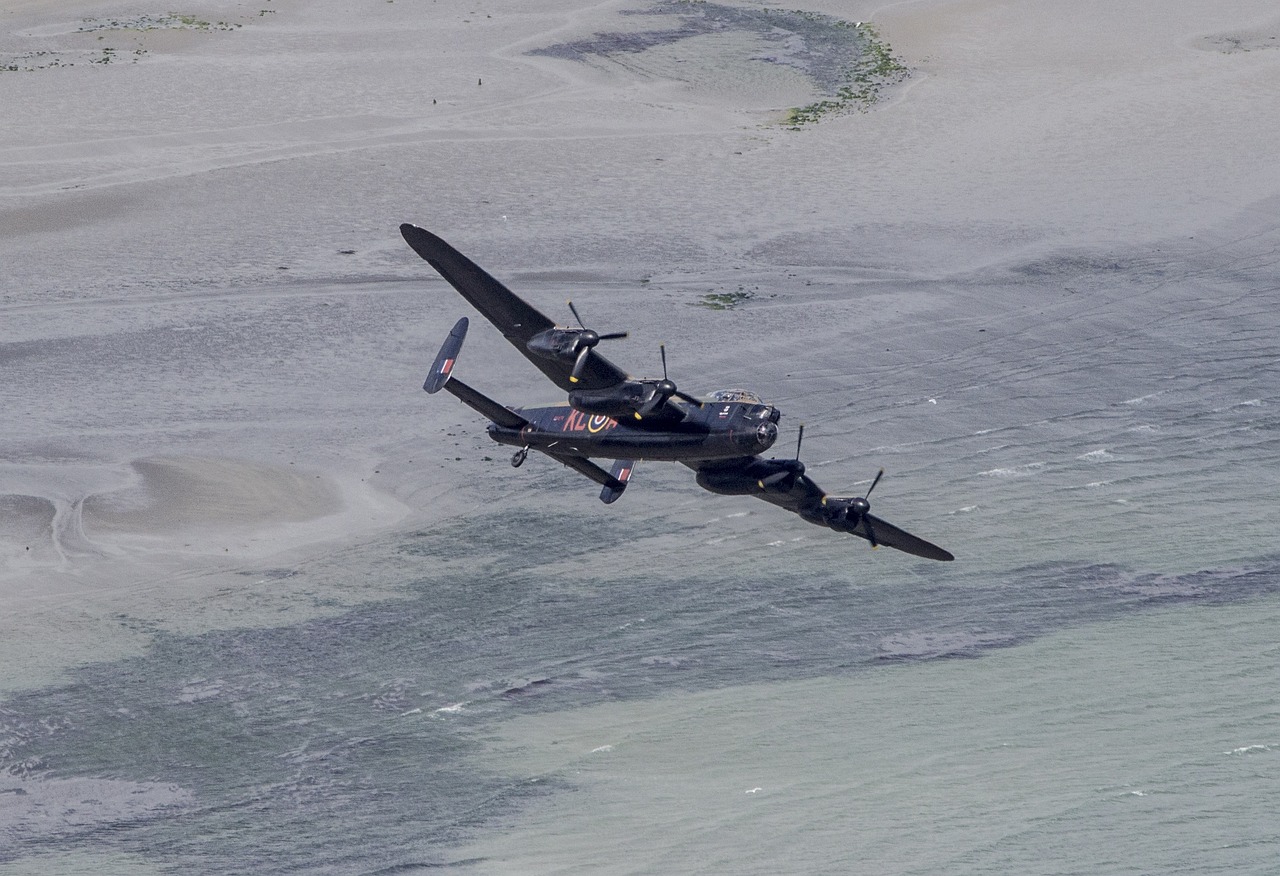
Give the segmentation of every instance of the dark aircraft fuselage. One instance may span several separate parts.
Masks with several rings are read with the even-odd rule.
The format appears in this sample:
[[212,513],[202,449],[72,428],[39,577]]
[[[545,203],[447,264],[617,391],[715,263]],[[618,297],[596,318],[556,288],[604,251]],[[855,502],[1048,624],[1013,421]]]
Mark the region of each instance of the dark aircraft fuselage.
[[489,437],[500,443],[556,453],[595,457],[674,461],[727,459],[752,456],[770,448],[776,439],[778,412],[770,406],[758,403],[707,401],[701,409],[680,404],[684,419],[656,424],[650,421],[633,423],[601,414],[587,414],[566,404],[531,408],[516,408],[515,412],[529,421],[529,425],[517,430],[491,422],[488,428]]

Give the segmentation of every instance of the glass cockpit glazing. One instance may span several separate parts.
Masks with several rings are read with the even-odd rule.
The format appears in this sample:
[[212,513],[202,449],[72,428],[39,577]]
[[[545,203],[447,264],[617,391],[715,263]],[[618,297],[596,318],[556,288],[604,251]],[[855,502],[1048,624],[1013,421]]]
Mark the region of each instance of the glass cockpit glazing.
[[709,396],[713,402],[726,404],[737,403],[750,406],[741,414],[748,420],[768,421],[776,424],[779,420],[781,415],[777,409],[767,404],[754,392],[743,389],[718,390]]
[[727,389],[715,391],[711,394],[710,398],[713,402],[728,403],[740,402],[752,404],[763,404],[763,400],[755,393],[751,391],[743,389]]

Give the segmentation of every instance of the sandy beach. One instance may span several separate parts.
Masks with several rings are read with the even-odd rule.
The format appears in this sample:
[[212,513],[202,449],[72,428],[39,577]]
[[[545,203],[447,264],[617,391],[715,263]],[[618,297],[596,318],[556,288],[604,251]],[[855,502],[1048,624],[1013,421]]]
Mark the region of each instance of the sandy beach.
[[[469,309],[399,238],[401,221],[434,230],[557,319],[567,297],[604,328],[632,333],[610,356],[634,372],[657,371],[660,341],[684,390],[751,386],[808,427],[812,472],[847,487],[890,465],[894,515],[972,562],[1011,565],[1105,557],[1173,573],[1239,560],[1243,542],[1275,541],[1274,471],[1264,466],[1227,501],[1214,489],[1219,470],[1152,461],[1150,496],[1171,503],[1179,489],[1206,497],[1227,540],[1157,502],[1043,506],[1041,489],[1020,478],[1057,454],[983,436],[1029,427],[1046,445],[1079,439],[1068,460],[1099,452],[1071,417],[1129,411],[1183,373],[1114,352],[1162,346],[1172,325],[1272,325],[1280,184],[1280,15],[1273,0],[1139,4],[945,0],[711,4],[495,0],[190,2],[173,13],[133,2],[0,2],[0,627],[0,697],[58,682],[78,667],[145,654],[160,636],[301,623],[400,593],[404,583],[374,573],[394,536],[482,520],[499,507],[519,521],[553,497],[588,526],[657,526],[652,542],[620,537],[610,556],[620,567],[679,552],[707,564],[712,536],[779,552],[813,532],[761,509],[701,494],[680,466],[644,465],[622,504],[605,512],[589,484],[547,463],[513,472],[470,411],[420,392],[423,373],[450,326]],[[794,128],[789,111],[833,96],[841,66],[822,53],[848,51],[866,23],[905,71],[875,96]],[[461,367],[468,381],[508,403],[559,401],[554,389],[474,316]],[[1261,400],[1256,384],[1223,379],[1222,409]],[[824,542],[797,562],[841,566],[849,546]],[[975,558],[1021,520],[1037,521],[996,559]],[[431,569],[487,562],[464,546]],[[1060,539],[1080,527],[1096,534],[1093,546]],[[1049,380],[1070,379],[1073,396],[1051,389]],[[154,806],[187,798],[166,788]]]

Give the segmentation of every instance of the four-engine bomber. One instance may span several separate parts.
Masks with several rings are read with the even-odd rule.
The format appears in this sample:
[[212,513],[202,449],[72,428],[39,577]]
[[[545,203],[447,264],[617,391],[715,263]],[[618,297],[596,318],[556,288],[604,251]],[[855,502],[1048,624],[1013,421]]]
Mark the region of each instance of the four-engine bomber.
[[[698,485],[716,494],[754,496],[795,513],[807,521],[928,559],[950,561],[953,554],[870,514],[869,496],[884,474],[882,469],[863,496],[843,498],[828,495],[807,476],[799,456],[804,427],[799,428],[795,458],[762,458],[777,440],[781,412],[748,390],[722,390],[701,398],[682,392],[668,376],[665,349],[661,347],[662,379],[636,379],[622,371],[595,350],[601,342],[627,337],[627,332],[600,333],[586,327],[570,301],[569,307],[579,327],[560,327],[434,234],[407,223],[400,228],[405,240],[524,355],[568,395],[566,404],[509,409],[452,376],[470,322],[459,318],[440,351],[422,388],[431,393],[445,390],[488,418],[491,439],[516,448],[511,465],[521,466],[532,449],[549,456],[602,485],[601,500],[610,504],[623,495],[638,459],[675,461],[694,469]],[[614,460],[608,471],[592,459]]]

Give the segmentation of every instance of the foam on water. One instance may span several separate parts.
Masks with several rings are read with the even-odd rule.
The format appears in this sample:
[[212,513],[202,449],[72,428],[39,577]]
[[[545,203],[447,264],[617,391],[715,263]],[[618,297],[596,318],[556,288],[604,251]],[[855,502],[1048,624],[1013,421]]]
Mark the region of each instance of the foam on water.
[[1247,755],[1274,751],[1271,745],[1255,744],[1236,748],[1223,753],[1236,756],[1243,755]]
[[1039,473],[1046,467],[1046,463],[1042,462],[1034,462],[1011,468],[999,468],[978,472],[978,475],[984,477],[1019,477],[1033,475]]

